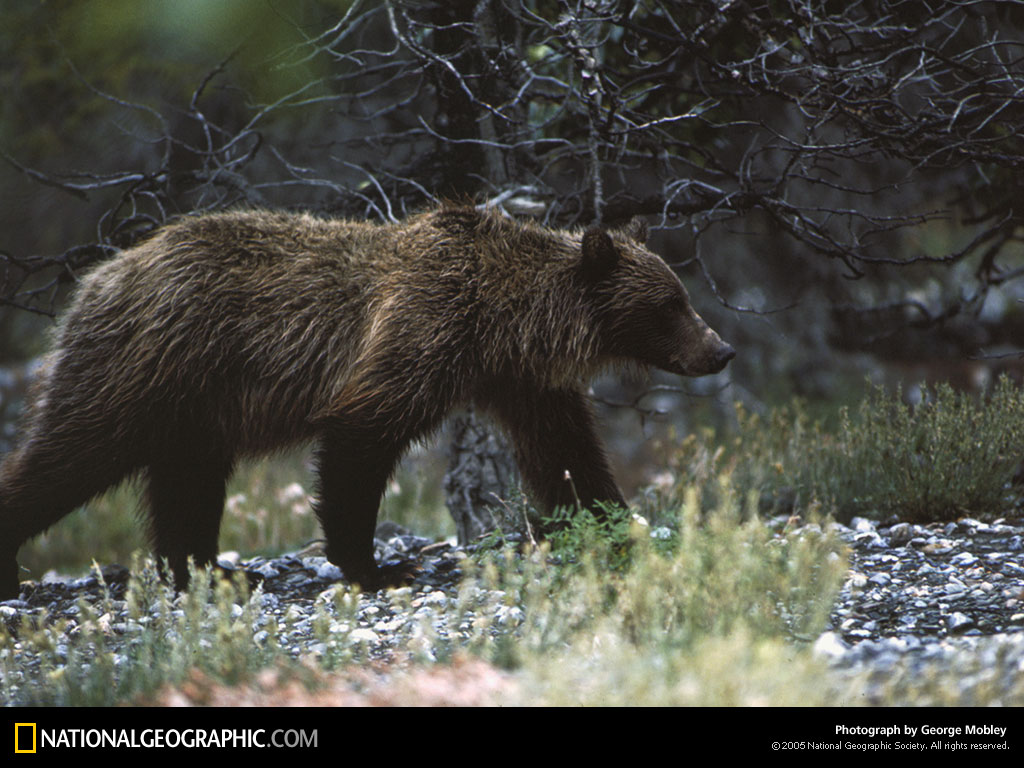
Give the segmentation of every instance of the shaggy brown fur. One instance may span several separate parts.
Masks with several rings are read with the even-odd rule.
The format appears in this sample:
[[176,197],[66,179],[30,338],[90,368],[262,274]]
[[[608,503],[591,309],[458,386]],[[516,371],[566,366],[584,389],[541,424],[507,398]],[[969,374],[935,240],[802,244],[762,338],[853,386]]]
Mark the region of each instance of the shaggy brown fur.
[[632,363],[695,376],[719,371],[735,353],[692,311],[684,287],[664,262],[641,244],[647,233],[642,224],[623,232],[550,230],[469,208],[443,208],[390,226],[267,212],[238,212],[184,219],[97,268],[84,280],[58,330],[56,346],[35,388],[21,443],[0,465],[0,596],[18,593],[16,554],[21,544],[91,498],[131,475],[145,473],[154,548],[183,584],[189,555],[201,564],[215,558],[226,481],[237,459],[318,438],[319,516],[327,540],[327,555],[351,579],[371,587],[391,580],[374,563],[372,539],[379,502],[389,476],[409,443],[433,430],[454,407],[470,402],[491,413],[510,435],[524,481],[542,508],[599,501],[623,503],[594,427],[583,383],[601,367]]

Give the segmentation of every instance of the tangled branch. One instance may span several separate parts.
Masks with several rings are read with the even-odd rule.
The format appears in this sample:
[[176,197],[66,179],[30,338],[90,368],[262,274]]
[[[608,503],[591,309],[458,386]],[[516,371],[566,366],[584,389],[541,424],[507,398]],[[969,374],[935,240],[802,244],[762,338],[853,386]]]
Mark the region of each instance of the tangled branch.
[[[298,43],[269,57],[266,66],[315,74],[263,104],[230,87],[233,59],[228,57],[199,82],[187,104],[173,117],[130,94],[102,94],[113,112],[139,115],[149,129],[127,138],[149,147],[147,167],[80,173],[31,168],[5,153],[6,162],[34,180],[102,204],[95,240],[49,258],[1,254],[7,270],[2,302],[51,312],[55,287],[88,263],[134,241],[171,216],[235,205],[300,205],[346,215],[394,219],[441,197],[472,197],[558,225],[613,224],[644,214],[694,249],[679,265],[694,265],[722,306],[761,312],[736,299],[721,245],[741,231],[759,240],[766,260],[778,253],[800,254],[841,313],[898,316],[909,322],[940,323],[958,308],[980,306],[988,291],[1021,279],[1022,216],[1019,207],[1024,150],[1024,4],[1016,0],[931,0],[927,3],[728,0],[653,0],[643,4],[595,0],[462,0],[441,4],[415,0],[361,0],[317,34],[295,21]],[[946,307],[928,307],[899,296],[850,293],[841,279],[892,281],[892,268],[950,268],[966,263],[973,284]],[[941,222],[963,233],[952,248],[925,247],[917,234]]]

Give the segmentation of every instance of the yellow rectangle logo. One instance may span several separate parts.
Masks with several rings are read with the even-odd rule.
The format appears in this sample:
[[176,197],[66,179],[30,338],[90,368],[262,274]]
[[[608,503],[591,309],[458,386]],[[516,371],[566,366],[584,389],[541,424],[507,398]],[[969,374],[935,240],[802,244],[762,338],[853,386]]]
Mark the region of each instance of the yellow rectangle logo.
[[[36,753],[36,731],[37,727],[36,723],[15,723],[15,753]],[[27,730],[31,729],[31,747],[23,746],[22,742],[29,742]]]

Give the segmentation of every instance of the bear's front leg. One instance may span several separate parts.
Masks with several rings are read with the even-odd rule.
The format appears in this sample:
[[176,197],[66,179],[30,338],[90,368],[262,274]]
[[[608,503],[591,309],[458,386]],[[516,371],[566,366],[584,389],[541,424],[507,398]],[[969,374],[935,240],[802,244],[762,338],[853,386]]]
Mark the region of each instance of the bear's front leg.
[[597,503],[606,503],[626,507],[625,500],[615,481],[604,447],[597,432],[595,419],[586,395],[574,389],[541,389],[506,385],[491,391],[484,404],[495,416],[513,443],[517,464],[525,484],[540,508],[550,513],[557,507],[585,507],[600,515]]
[[0,600],[17,599],[20,594],[19,569],[16,558],[17,550],[9,547],[0,548]]

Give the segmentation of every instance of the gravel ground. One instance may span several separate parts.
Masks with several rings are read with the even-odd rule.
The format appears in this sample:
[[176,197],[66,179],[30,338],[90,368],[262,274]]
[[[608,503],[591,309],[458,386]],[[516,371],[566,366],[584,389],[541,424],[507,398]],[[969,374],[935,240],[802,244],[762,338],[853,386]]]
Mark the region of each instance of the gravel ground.
[[[969,519],[943,525],[880,524],[859,518],[839,531],[851,548],[850,572],[832,614],[831,627],[814,642],[814,652],[827,660],[838,679],[855,678],[866,681],[859,694],[869,704],[902,687],[909,689],[939,675],[957,681],[956,702],[969,704],[976,693],[1019,700],[1024,690],[1024,519],[987,523]],[[364,674],[373,678],[372,661],[385,662],[429,621],[439,637],[459,629],[447,625],[459,582],[464,551],[446,543],[437,544],[394,528],[379,530],[378,559],[383,562],[414,561],[420,571],[414,583],[404,590],[364,594],[347,625],[330,627],[364,645],[372,664]],[[261,618],[289,626],[286,646],[293,655],[327,655],[333,651],[312,630],[317,601],[332,600],[342,573],[319,554],[309,552],[244,561],[227,554],[221,565],[244,570],[252,580],[262,582]],[[420,703],[438,703],[438,697],[452,703],[479,704],[502,700],[496,691],[515,685],[511,678],[475,662],[462,662],[443,672],[427,672],[381,691],[361,679],[323,694],[336,703],[388,703],[405,694]],[[75,620],[79,597],[100,600],[104,588],[94,574],[79,578],[48,578],[24,589],[20,600],[0,603],[0,616],[13,626],[25,613]],[[184,689],[193,691],[190,701],[208,703],[292,703],[290,689],[261,686],[270,678],[232,692],[210,685],[199,676]],[[113,565],[103,570],[103,580],[109,586],[115,615],[108,618],[115,633],[132,634],[123,597],[128,571]],[[498,594],[490,603],[499,622],[517,622],[516,607],[505,605]],[[173,704],[187,694],[179,690],[159,695],[154,703]],[[480,695],[470,700],[444,699],[471,688]],[[468,687],[455,682],[470,677],[478,682]]]
[[991,524],[967,518],[945,524],[916,525],[905,523],[883,525],[857,518],[841,533],[851,548],[850,572],[831,617],[832,628],[817,639],[815,651],[826,658],[839,676],[865,675],[868,683],[863,693],[869,704],[889,690],[908,689],[940,676],[957,681],[956,702],[968,705],[980,695],[1012,698],[1024,695],[1024,520],[998,520]]

